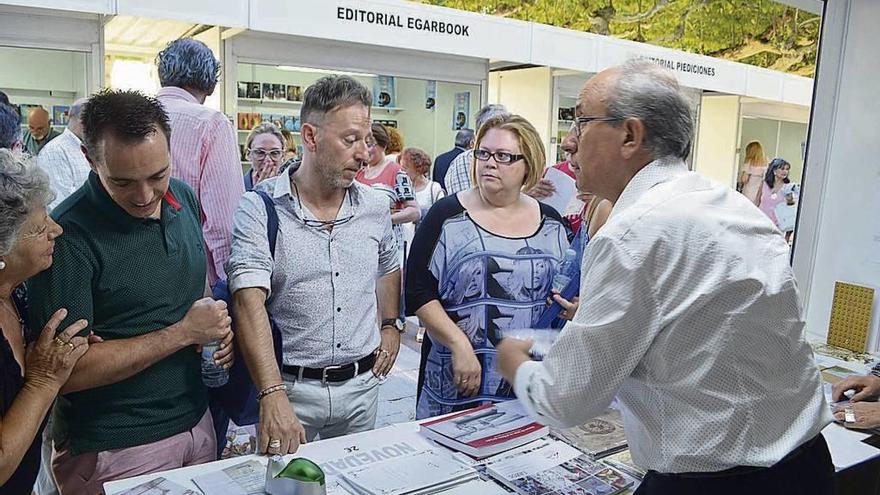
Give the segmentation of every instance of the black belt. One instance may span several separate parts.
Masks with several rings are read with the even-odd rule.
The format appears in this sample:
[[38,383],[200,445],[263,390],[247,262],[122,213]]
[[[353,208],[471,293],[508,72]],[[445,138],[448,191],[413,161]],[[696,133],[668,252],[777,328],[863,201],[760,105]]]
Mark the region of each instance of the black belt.
[[329,382],[344,382],[356,376],[371,370],[375,362],[376,357],[375,353],[371,353],[355,362],[343,365],[331,366],[323,368],[311,368],[292,365],[282,365],[282,372],[296,376],[298,380],[304,378],[311,379],[320,380],[324,383]]

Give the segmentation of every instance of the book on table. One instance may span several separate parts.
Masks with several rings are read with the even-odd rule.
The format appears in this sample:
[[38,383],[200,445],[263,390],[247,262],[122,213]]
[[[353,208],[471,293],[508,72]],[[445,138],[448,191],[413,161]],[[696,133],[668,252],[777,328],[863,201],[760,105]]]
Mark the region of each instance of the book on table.
[[163,477],[158,477],[123,491],[117,492],[113,495],[151,495],[155,494],[170,495],[200,495],[196,491],[189,489],[170,481]]
[[450,415],[442,418],[426,421],[420,424],[420,433],[440,444],[479,459],[500,453],[548,435],[549,428],[531,419],[520,402],[515,400],[494,404],[487,404]]
[[561,429],[551,428],[551,435],[576,447],[594,459],[598,459],[622,450],[628,447],[621,414],[617,409],[609,408],[602,414],[579,426]]
[[389,459],[351,470],[342,474],[343,482],[346,488],[358,495],[421,495],[441,492],[479,478],[475,469],[456,460],[449,451],[437,450],[425,451],[393,459]]
[[524,495],[573,495],[577,494],[608,495],[619,493],[632,485],[634,480],[620,471],[598,461],[593,460],[577,449],[561,441],[545,438],[485,460],[484,465],[489,475],[517,493]]

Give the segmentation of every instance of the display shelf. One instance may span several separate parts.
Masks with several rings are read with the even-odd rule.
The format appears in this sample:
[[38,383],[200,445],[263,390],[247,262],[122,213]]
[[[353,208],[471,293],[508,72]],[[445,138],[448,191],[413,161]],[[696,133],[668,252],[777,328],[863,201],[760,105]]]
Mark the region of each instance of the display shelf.
[[[297,107],[302,107],[302,101],[274,100],[268,100],[252,98],[243,98],[239,97],[237,102],[252,105],[263,105],[271,107],[276,105],[280,106]],[[373,111],[384,111],[393,114],[399,113],[404,110],[404,108],[396,107],[382,107],[374,106],[370,108]]]

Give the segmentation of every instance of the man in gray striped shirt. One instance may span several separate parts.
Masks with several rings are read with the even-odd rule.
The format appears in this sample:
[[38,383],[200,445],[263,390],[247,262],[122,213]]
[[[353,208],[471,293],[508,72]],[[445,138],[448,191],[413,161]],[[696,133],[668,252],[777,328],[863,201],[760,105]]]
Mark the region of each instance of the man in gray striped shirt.
[[[316,437],[327,438],[374,428],[380,378],[390,371],[399,350],[398,314],[400,275],[396,246],[386,197],[353,180],[368,155],[367,142],[371,135],[371,91],[348,76],[326,76],[305,90],[302,111],[303,162],[275,178],[261,182],[255,189],[271,196],[279,217],[279,230],[273,258],[267,241],[267,210],[257,192],[245,193],[235,214],[232,251],[226,267],[233,303],[237,341],[260,397],[259,452],[286,454],[297,450],[299,444]],[[282,367],[275,363],[269,316],[281,332]],[[380,310],[383,320],[380,326],[377,314]]]

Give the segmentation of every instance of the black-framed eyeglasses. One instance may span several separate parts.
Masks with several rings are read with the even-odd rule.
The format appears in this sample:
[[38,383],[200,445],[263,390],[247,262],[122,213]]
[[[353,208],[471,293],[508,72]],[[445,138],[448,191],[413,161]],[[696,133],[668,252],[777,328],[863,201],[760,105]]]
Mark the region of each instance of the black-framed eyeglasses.
[[303,205],[296,184],[291,180],[299,205],[299,216],[304,225],[311,228],[326,229],[330,230],[337,226],[343,225],[351,221],[354,217],[354,210],[352,202],[350,188],[346,192],[346,196],[348,200],[350,213],[348,216],[331,220],[326,220],[310,219],[305,217]]
[[508,152],[502,151],[491,152],[484,149],[475,149],[473,152],[474,157],[478,160],[487,161],[491,158],[494,158],[495,162],[501,164],[511,164],[525,158],[525,155],[519,154],[513,154]]
[[573,127],[577,137],[580,138],[582,125],[587,124],[591,122],[614,122],[622,119],[617,117],[603,116],[587,116],[585,117],[577,117],[574,122]]
[[268,156],[275,161],[279,160],[283,154],[283,150],[279,149],[263,150],[265,149],[256,148],[254,149],[250,149],[249,151],[256,159],[261,160]]

